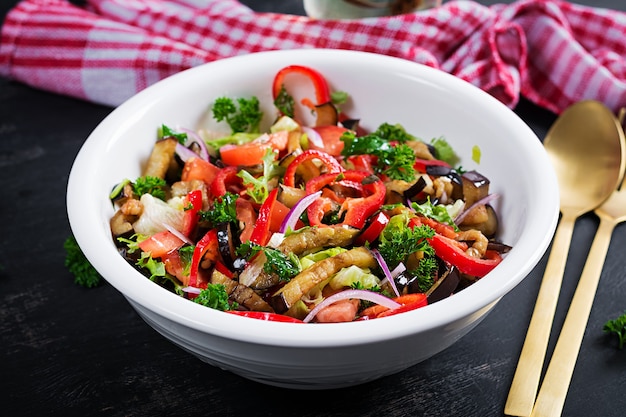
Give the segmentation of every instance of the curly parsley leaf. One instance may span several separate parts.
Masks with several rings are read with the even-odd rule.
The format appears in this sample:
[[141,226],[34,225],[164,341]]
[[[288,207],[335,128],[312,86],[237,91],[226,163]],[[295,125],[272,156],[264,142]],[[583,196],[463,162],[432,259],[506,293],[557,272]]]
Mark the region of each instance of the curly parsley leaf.
[[248,99],[244,98],[233,99],[226,97],[220,97],[215,100],[212,107],[213,116],[218,121],[226,121],[231,128],[233,133],[244,132],[258,132],[263,113],[261,112],[258,98],[254,96]]
[[166,138],[170,137],[176,139],[179,143],[184,145],[187,141],[188,137],[186,133],[183,133],[177,132],[173,129],[164,124],[163,124],[160,129],[160,137],[162,138]]
[[292,253],[288,255],[276,249],[268,247],[264,247],[253,243],[247,242],[249,243],[243,243],[237,250],[237,254],[245,257],[249,259],[262,251],[267,259],[263,267],[264,272],[277,275],[281,281],[288,281],[295,276],[301,271],[300,264],[297,256]]
[[282,85],[274,101],[274,104],[279,111],[283,114],[289,117],[294,118],[295,110],[295,101],[293,97],[288,93],[284,85]]
[[235,301],[231,306],[228,301],[228,294],[223,284],[218,284],[208,283],[207,288],[202,290],[193,301],[204,306],[222,311],[232,310],[238,307],[238,305]]
[[237,221],[236,201],[238,197],[236,194],[228,192],[224,195],[216,198],[209,209],[199,211],[198,215],[201,221],[206,221],[213,225],[217,225],[222,223],[235,222]]
[[418,251],[422,251],[428,255],[435,254],[427,239],[434,236],[434,229],[424,225],[412,228],[407,225],[406,216],[401,214],[392,217],[380,236],[380,243],[378,249],[390,268],[397,266],[400,262],[404,261],[407,256]]
[[414,167],[415,159],[415,154],[412,148],[403,143],[394,145],[386,138],[373,134],[358,136],[353,132],[346,132],[340,137],[344,144],[344,148],[342,151],[343,156],[371,154],[377,156],[377,165],[374,167],[377,173],[387,175],[389,178],[398,180],[411,181],[415,180],[415,171]]
[[426,256],[420,260],[417,267],[409,272],[416,277],[418,287],[420,292],[425,292],[433,286],[434,282],[434,275],[438,267],[437,261],[434,256]]
[[399,124],[394,125],[387,123],[382,123],[376,130],[373,134],[386,140],[387,141],[392,142],[405,143],[405,142],[418,140],[417,138],[407,133],[403,126]]
[[102,277],[90,263],[80,248],[74,236],[69,236],[64,243],[64,248],[66,252],[66,257],[64,263],[68,270],[74,277],[74,282],[78,285],[89,288],[99,286],[102,282]]
[[614,334],[618,337],[619,349],[623,349],[626,344],[626,312],[614,320],[609,320],[603,325],[603,330],[608,333]]
[[154,197],[163,200],[165,200],[166,195],[165,190],[167,184],[165,180],[161,178],[152,176],[144,176],[138,177],[132,185],[133,191],[136,195],[140,196],[144,194],[150,194]]

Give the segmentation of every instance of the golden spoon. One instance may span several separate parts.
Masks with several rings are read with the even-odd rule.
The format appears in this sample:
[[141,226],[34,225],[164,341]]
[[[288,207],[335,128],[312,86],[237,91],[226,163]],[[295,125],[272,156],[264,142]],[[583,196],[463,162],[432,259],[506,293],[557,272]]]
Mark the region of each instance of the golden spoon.
[[623,175],[626,164],[626,149],[623,139],[623,132],[616,118],[610,110],[599,101],[585,100],[572,105],[559,116],[548,132],[543,144],[556,172],[559,185],[561,218],[556,231],[545,271],[520,357],[505,406],[505,414],[512,416],[530,416],[534,404],[561,285],[566,262],[575,223],[577,218],[599,206],[616,188]]
[[[600,222],[570,306],[562,329],[535,404],[531,417],[555,417],[560,416],[562,411],[587,324],[614,228],[618,224],[626,220],[626,181],[621,184],[620,190],[615,190],[607,200],[594,210]],[[624,134],[620,124],[621,136],[624,141]]]

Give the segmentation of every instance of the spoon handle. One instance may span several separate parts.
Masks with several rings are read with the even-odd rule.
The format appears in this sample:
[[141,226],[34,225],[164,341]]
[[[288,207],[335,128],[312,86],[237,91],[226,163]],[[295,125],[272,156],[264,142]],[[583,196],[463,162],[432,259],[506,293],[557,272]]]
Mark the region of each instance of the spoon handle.
[[609,218],[605,219],[601,217],[599,226],[597,231],[566,317],[552,357],[549,364],[540,390],[531,417],[557,417],[561,415],[588,320],[610,242],[613,230],[616,224],[614,220]]
[[503,413],[510,416],[529,416],[533,408],[538,387],[560,290],[576,218],[563,209],[563,214],[556,230],[552,246],[524,343]]

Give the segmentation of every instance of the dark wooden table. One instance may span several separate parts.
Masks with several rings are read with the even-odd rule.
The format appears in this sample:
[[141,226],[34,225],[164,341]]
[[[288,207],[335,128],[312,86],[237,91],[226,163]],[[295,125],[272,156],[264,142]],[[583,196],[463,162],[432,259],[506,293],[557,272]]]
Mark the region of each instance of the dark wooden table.
[[[501,416],[545,265],[546,257],[525,280],[501,301],[482,324],[452,347],[434,357],[399,374],[357,387],[323,392],[290,391],[258,384],[211,367],[169,343],[144,323],[118,292],[108,284],[92,290],[76,286],[64,265],[63,241],[70,235],[65,203],[65,190],[71,163],[87,135],[113,109],[40,91],[0,78],[0,184],[6,192],[0,205],[0,401],[0,415],[65,416],[81,415],[132,416],[188,415],[221,416],[433,416]],[[617,350],[615,341],[602,332],[602,323],[626,310],[626,273],[623,253],[626,248],[626,227],[619,226],[615,231],[565,407],[564,416],[622,417],[626,415],[626,350]],[[561,325],[598,223],[594,215],[587,215],[577,223],[555,323]],[[523,101],[516,110],[541,139],[556,116]],[[258,10],[303,13],[300,0],[276,2],[247,0],[247,4]],[[623,0],[590,1],[586,4],[626,10]],[[18,1],[0,0],[0,18]],[[550,342],[551,351],[557,337],[553,335]]]

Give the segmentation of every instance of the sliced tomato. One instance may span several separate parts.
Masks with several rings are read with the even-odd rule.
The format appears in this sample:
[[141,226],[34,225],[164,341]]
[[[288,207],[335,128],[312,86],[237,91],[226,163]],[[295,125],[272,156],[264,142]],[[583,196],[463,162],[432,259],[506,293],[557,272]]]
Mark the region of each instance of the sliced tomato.
[[184,243],[181,239],[169,231],[163,231],[153,235],[139,243],[138,245],[143,252],[150,253],[153,258],[160,258],[165,255],[180,248]]
[[283,221],[287,215],[289,213],[290,209],[280,201],[276,200],[273,205],[270,211],[270,224],[269,226],[270,234],[278,232]]
[[213,181],[220,169],[211,163],[199,157],[192,157],[185,162],[181,175],[181,181],[202,180],[209,186]]
[[242,243],[246,243],[250,241],[251,236],[255,227],[256,219],[257,216],[254,207],[250,201],[240,198],[238,198],[236,202],[237,218],[238,221],[243,224],[243,229],[240,234],[240,239]]
[[230,310],[226,312],[233,314],[244,317],[267,321],[281,322],[292,323],[305,323],[298,319],[289,316],[273,313],[268,312],[252,311],[246,311]]
[[321,136],[323,145],[322,147],[315,145],[313,142],[309,141],[309,149],[311,149],[323,151],[335,157],[341,156],[341,153],[344,147],[344,142],[340,140],[341,136],[350,130],[341,126],[329,125],[327,126],[320,126],[312,128]]
[[165,266],[166,272],[175,277],[182,282],[184,286],[187,286],[189,282],[189,275],[185,275],[184,270],[184,266],[178,251],[172,251],[162,256],[162,260]]
[[263,164],[263,159],[268,149],[273,149],[277,151],[282,151],[287,147],[289,136],[289,131],[280,131],[274,133],[264,134],[250,142],[239,145],[231,144],[222,146],[219,151],[221,159],[225,164],[235,166],[249,166]]

